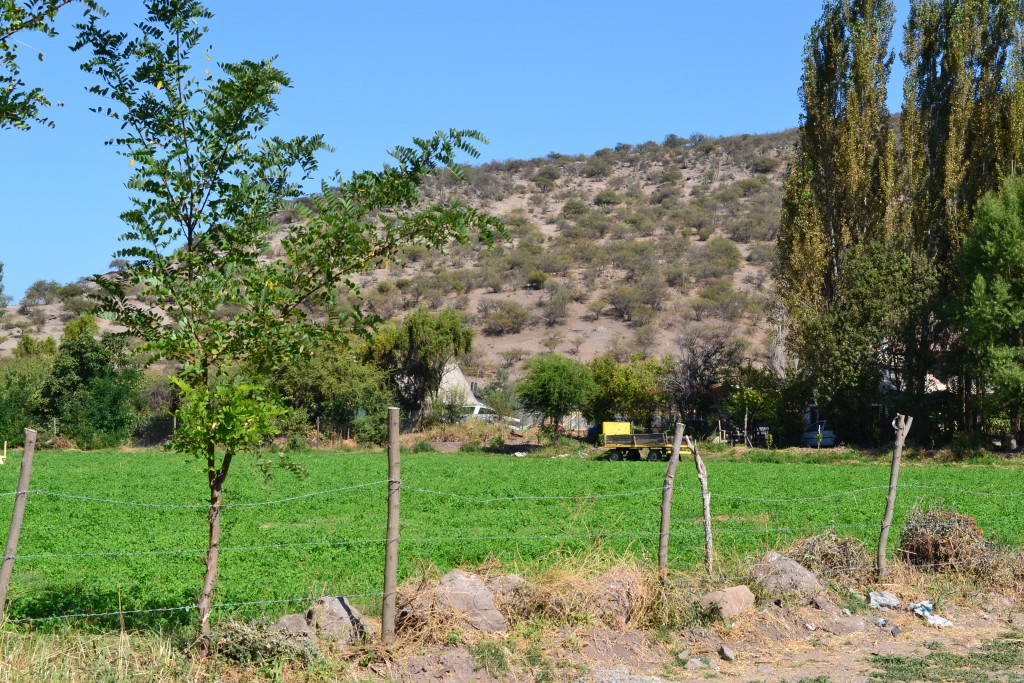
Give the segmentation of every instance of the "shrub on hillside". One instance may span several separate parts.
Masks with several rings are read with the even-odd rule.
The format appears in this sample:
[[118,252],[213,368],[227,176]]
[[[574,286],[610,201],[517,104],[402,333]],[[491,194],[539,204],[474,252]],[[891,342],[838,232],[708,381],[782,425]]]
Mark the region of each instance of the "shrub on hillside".
[[489,300],[481,302],[478,306],[478,315],[482,330],[485,334],[495,336],[520,332],[530,321],[530,314],[523,306],[515,302],[504,300]]
[[730,276],[739,268],[742,256],[738,248],[730,241],[722,237],[715,237],[694,249],[694,254],[690,260],[691,272],[698,283]]

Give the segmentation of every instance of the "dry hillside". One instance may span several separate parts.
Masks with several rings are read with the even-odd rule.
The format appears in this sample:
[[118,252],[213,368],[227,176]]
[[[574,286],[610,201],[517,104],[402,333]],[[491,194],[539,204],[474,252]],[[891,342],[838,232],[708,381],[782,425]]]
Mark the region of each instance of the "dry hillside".
[[[486,378],[495,367],[516,365],[526,357],[550,349],[586,360],[608,351],[618,356],[672,354],[679,336],[697,326],[719,326],[747,341],[752,358],[765,359],[773,352],[774,335],[769,322],[773,299],[769,277],[779,219],[783,177],[795,138],[795,130],[780,133],[719,138],[669,136],[663,143],[620,144],[585,157],[551,154],[541,159],[495,162],[469,168],[467,184],[442,175],[425,188],[429,199],[459,198],[504,219],[513,240],[485,250],[478,245],[452,245],[443,255],[413,246],[404,252],[402,264],[360,276],[369,309],[388,319],[419,306],[462,309],[478,332],[474,357],[466,360],[470,374]],[[10,306],[0,336],[0,354],[9,354],[20,335],[59,336],[62,325],[81,309],[81,293],[72,288],[65,297],[58,288],[50,301]],[[296,220],[295,211],[284,211],[281,221]]]

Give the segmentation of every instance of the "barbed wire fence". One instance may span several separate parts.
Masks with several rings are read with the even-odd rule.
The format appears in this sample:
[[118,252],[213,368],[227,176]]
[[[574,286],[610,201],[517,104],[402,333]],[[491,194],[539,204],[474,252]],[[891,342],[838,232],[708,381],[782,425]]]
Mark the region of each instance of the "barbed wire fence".
[[[553,548],[568,542],[592,543],[615,540],[657,545],[667,534],[680,557],[694,554],[706,529],[686,530],[678,520],[666,531],[654,523],[660,517],[659,504],[676,484],[603,492],[582,492],[564,495],[474,495],[464,492],[405,484],[393,472],[388,478],[348,484],[269,500],[225,503],[224,509],[248,510],[291,505],[315,499],[352,495],[373,496],[381,507],[389,492],[397,489],[411,497],[417,509],[430,500],[455,501],[471,513],[489,507],[547,503],[613,505],[626,499],[636,499],[650,508],[650,525],[635,519],[629,530],[607,529],[581,532],[568,528],[563,533],[460,533],[402,536],[396,533],[373,537],[223,546],[219,551],[235,554],[291,549],[377,547],[383,556],[389,542],[408,548],[418,548],[419,555],[429,557],[421,548],[443,544],[489,544],[502,550],[528,542],[550,542]],[[751,523],[718,519],[712,521],[716,539],[738,539],[761,536],[767,546],[785,539],[830,531],[848,533],[864,538],[881,529],[880,523],[776,525],[769,514],[755,528]],[[91,506],[120,506],[152,511],[157,515],[170,510],[201,510],[209,507],[202,503],[179,503],[124,499],[27,487],[27,481],[15,491],[0,493],[0,499],[29,497],[37,501],[61,501],[80,506],[86,516]],[[891,485],[866,486],[808,496],[767,495],[763,497],[719,493],[721,482],[710,481],[710,500],[729,504],[729,511],[735,513],[739,507],[777,509],[784,506],[878,495],[881,514],[881,493],[892,490]],[[9,545],[3,561],[13,567],[15,560],[23,563],[101,558],[116,562],[133,558],[204,555],[206,547],[180,547],[96,550],[80,552],[17,552]],[[27,625],[63,621],[190,612],[195,609],[194,603],[146,608],[83,610],[9,618],[7,622]],[[1024,497],[1024,493],[976,490],[961,487],[901,482],[895,489],[950,495],[962,498],[993,498],[1010,502]],[[215,609],[271,608],[289,604],[313,602],[324,595],[308,593],[298,596],[221,602],[214,605]],[[983,529],[1014,528],[1024,523],[1021,515],[973,520]],[[382,590],[345,593],[346,597],[375,601],[394,597],[397,590],[381,581]],[[861,574],[878,570],[874,563],[829,568],[830,574]],[[745,580],[750,577],[720,573],[708,578],[718,582]],[[964,567],[963,561],[915,565],[923,568]],[[696,567],[693,561],[674,562],[675,568]],[[687,514],[683,524],[696,522]],[[397,446],[388,449],[398,458]],[[696,503],[696,495],[686,500]],[[672,456],[678,461],[678,448]],[[689,487],[697,482],[686,480]]]

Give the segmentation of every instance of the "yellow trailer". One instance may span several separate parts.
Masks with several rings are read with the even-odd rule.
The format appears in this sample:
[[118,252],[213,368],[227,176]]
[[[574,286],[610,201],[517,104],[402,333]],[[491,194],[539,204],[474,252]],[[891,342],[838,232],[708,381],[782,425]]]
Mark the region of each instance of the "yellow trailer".
[[[666,458],[671,452],[672,440],[667,433],[649,433],[637,434],[633,433],[631,423],[620,421],[607,421],[602,423],[602,437],[601,446],[606,452],[610,461],[632,460],[641,460],[641,450],[646,449],[647,453],[646,460],[655,462]],[[680,455],[693,455],[686,446],[682,446]]]

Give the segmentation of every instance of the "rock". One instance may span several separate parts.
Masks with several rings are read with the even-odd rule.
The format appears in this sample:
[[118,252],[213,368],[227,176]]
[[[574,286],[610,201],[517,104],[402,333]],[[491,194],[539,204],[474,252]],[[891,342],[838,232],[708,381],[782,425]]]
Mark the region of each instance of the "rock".
[[700,606],[706,610],[717,609],[719,615],[725,620],[729,620],[746,611],[753,609],[756,601],[754,595],[746,585],[742,585],[708,593],[699,599]]
[[890,622],[884,618],[880,618],[875,621],[875,625],[883,629],[887,628],[891,626]]
[[736,659],[736,654],[731,648],[724,644],[719,648],[719,654],[722,659],[729,662],[734,662]]
[[445,607],[449,607],[462,614],[469,626],[481,632],[504,632],[507,628],[507,622],[503,614],[496,609],[493,595],[479,576],[460,569],[456,569],[443,576],[440,580],[436,595],[438,602]]
[[792,559],[785,557],[774,551],[770,551],[765,555],[764,559],[753,568],[751,577],[763,586],[767,592],[781,596],[804,601],[808,601],[822,590],[823,586],[817,577],[807,569]]
[[677,654],[677,658],[680,663],[684,664],[690,659],[691,655],[691,651],[687,649],[683,650]]
[[869,595],[869,604],[872,609],[900,609],[901,603],[895,594],[887,591],[872,591]]
[[514,574],[508,574],[492,578],[488,577],[485,582],[488,589],[495,595],[508,595],[524,589],[528,586],[526,580],[519,576]]
[[287,614],[280,619],[270,630],[276,632],[288,633],[300,638],[305,638],[315,645],[318,640],[314,629],[307,621],[304,615],[298,614]]
[[643,578],[635,572],[623,567],[615,567],[598,578],[595,583],[597,591],[591,595],[588,601],[594,614],[607,624],[614,627],[624,627],[632,621],[644,590]]
[[812,632],[816,631],[817,627],[814,625],[809,623],[805,623],[803,626],[807,631]]
[[863,631],[869,627],[866,621],[856,617],[839,617],[832,622],[823,626],[822,629],[834,635],[847,635]]
[[851,614],[852,614],[850,610],[846,608],[841,609],[841,614],[844,616],[851,616]]
[[820,595],[814,597],[812,600],[813,605],[818,609],[828,613],[832,613],[836,612],[836,608],[826,596]]
[[901,634],[902,632],[900,628],[894,625],[890,631],[890,632],[893,637],[895,637]]
[[305,621],[319,636],[342,642],[353,642],[370,640],[375,634],[373,628],[364,618],[357,609],[352,606],[344,596],[331,596],[318,599],[307,611],[305,615]]
[[711,668],[718,671],[720,667],[713,663],[705,657],[691,657],[685,664],[684,668],[688,670],[699,670]]

